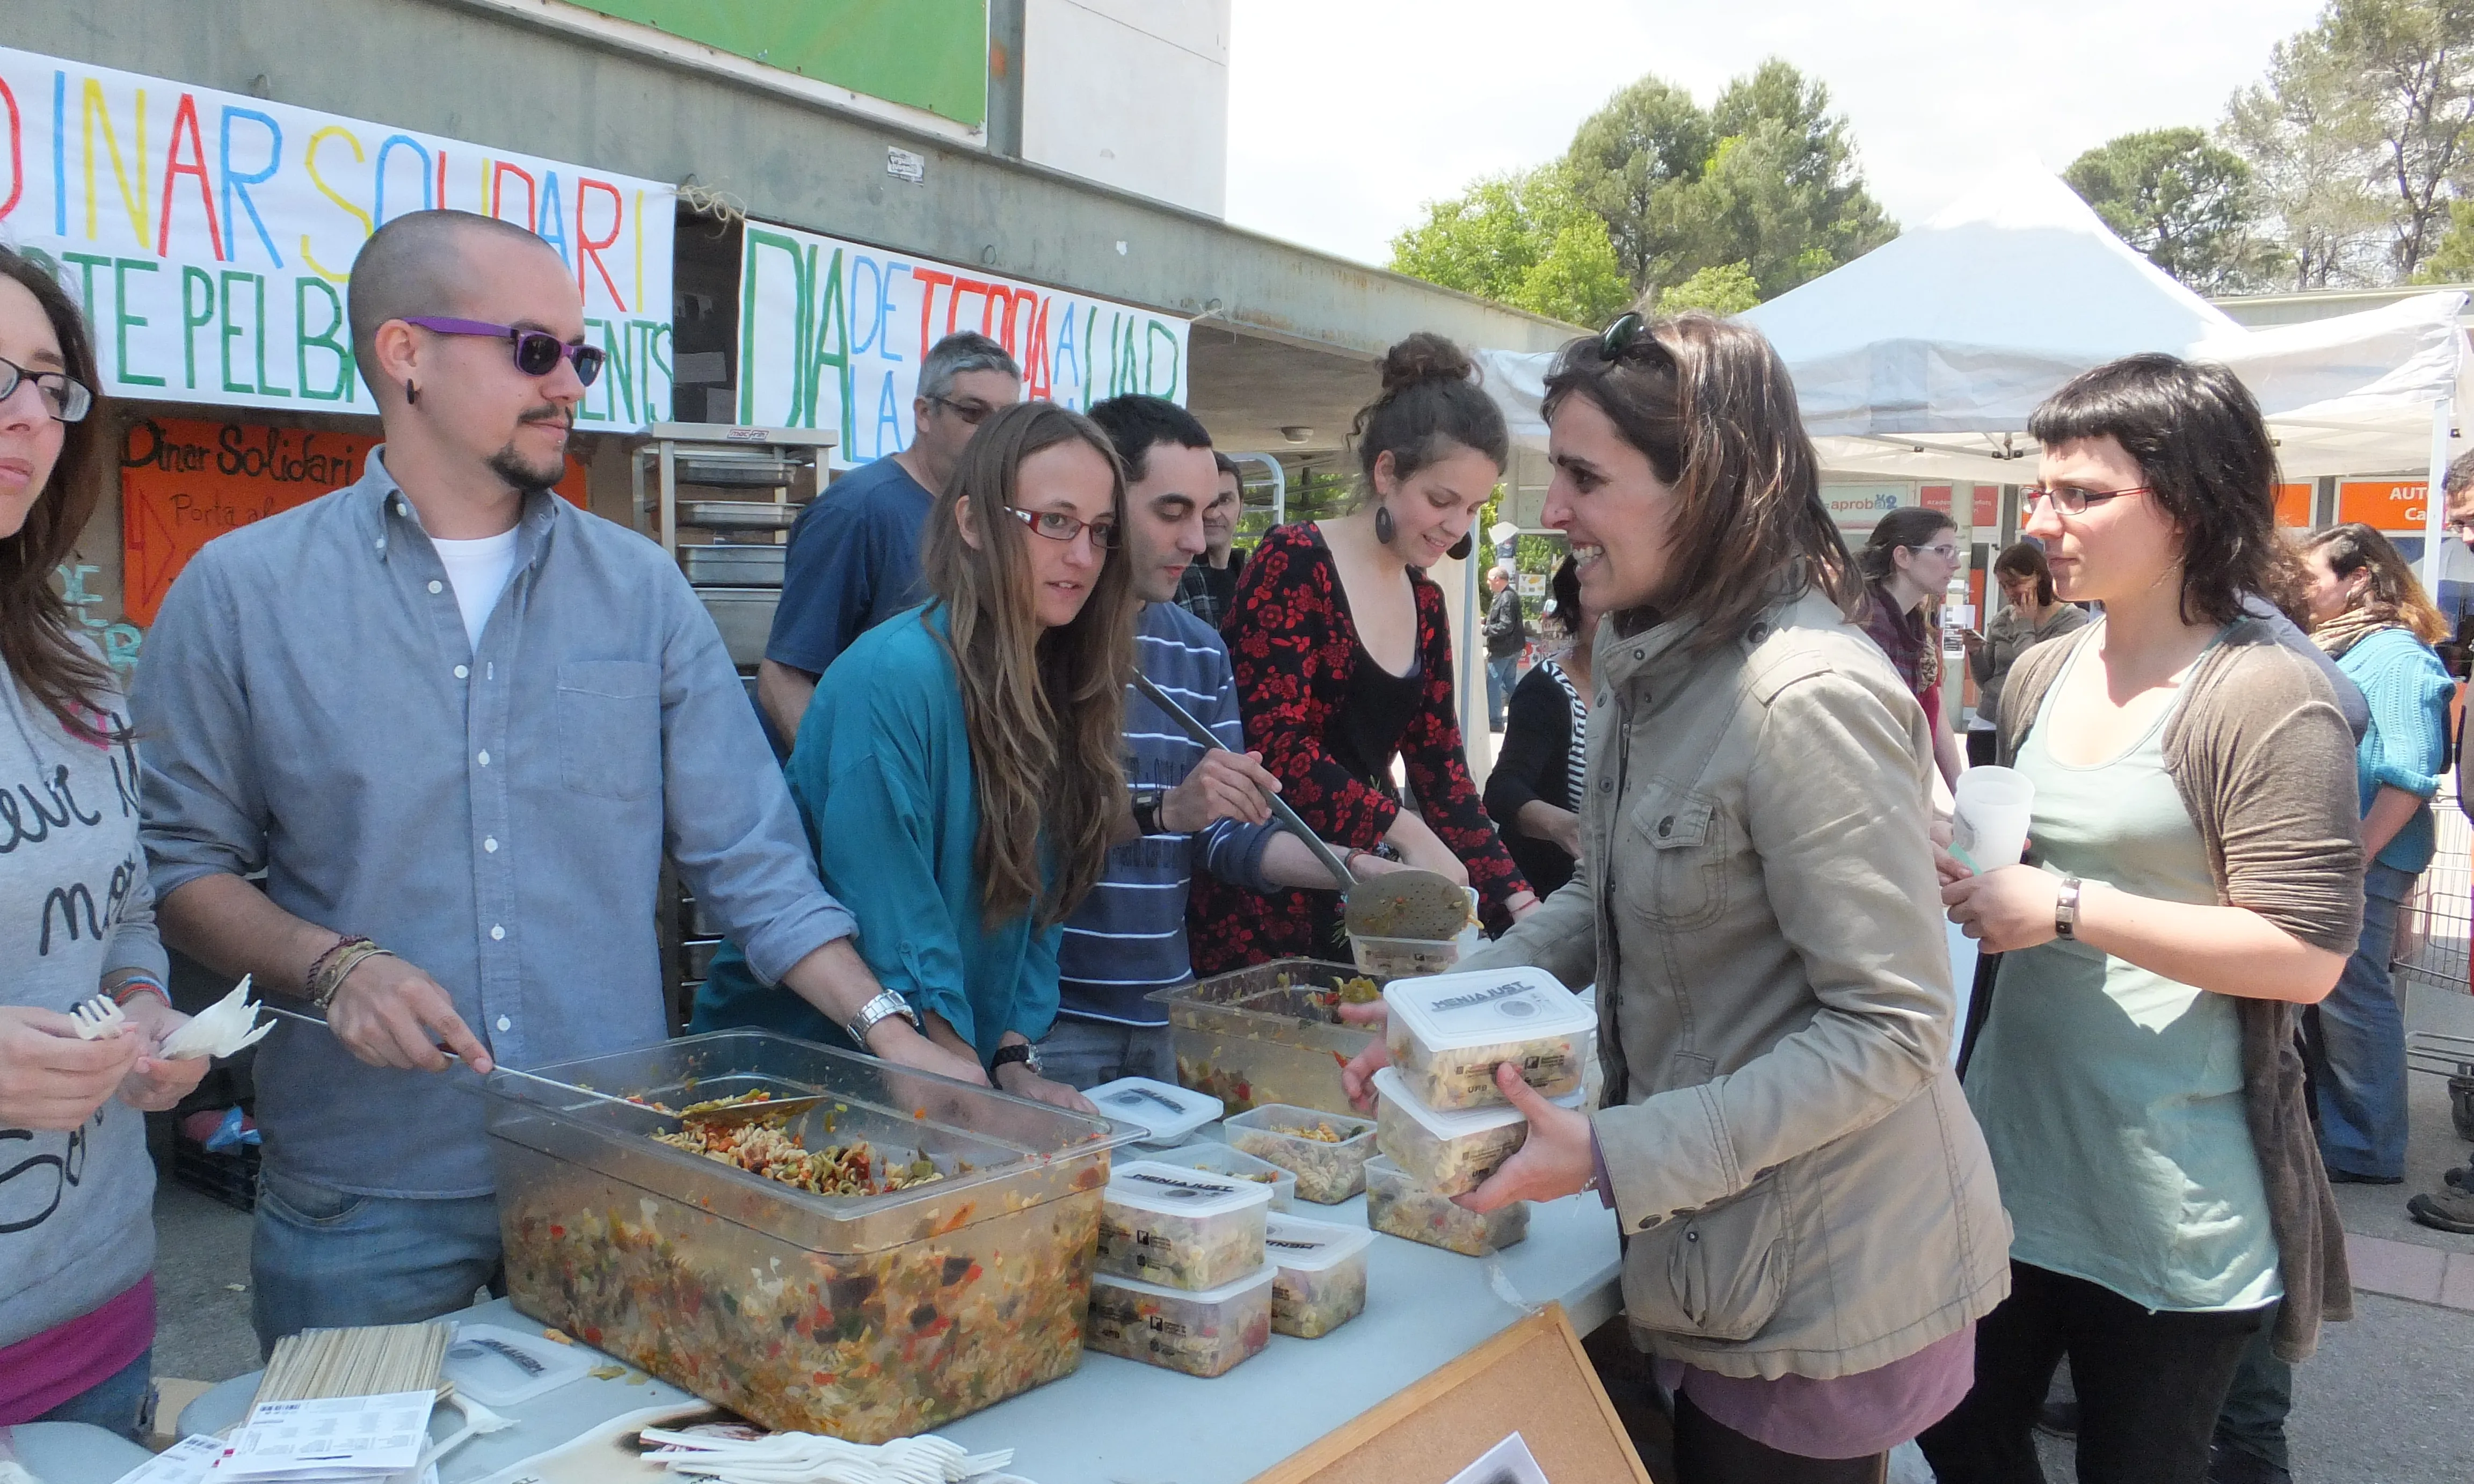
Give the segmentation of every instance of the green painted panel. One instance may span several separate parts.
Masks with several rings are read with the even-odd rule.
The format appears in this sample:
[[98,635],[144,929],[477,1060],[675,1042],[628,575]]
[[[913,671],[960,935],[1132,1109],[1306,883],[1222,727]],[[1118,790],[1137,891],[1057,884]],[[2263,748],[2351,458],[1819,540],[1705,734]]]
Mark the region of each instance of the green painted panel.
[[578,0],[588,9],[659,29],[730,53],[974,126],[984,122],[988,62],[986,0]]

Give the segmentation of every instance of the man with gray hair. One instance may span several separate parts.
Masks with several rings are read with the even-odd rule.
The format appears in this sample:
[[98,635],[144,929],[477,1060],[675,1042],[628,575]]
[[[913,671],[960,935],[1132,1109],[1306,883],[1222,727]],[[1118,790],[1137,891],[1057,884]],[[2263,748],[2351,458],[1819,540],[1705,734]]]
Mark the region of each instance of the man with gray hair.
[[1489,571],[1488,583],[1492,596],[1483,627],[1486,658],[1489,727],[1498,734],[1504,729],[1506,702],[1518,678],[1518,663],[1530,638],[1519,596],[1514,586],[1512,572],[1499,564]]
[[938,340],[922,360],[912,407],[915,434],[908,448],[873,462],[836,482],[798,517],[790,532],[783,591],[758,677],[758,700],[783,749],[792,744],[820,675],[861,633],[925,599],[919,581],[922,536],[934,500],[981,422],[994,410],[1021,400],[1021,373],[1012,356],[983,333],[962,331]]

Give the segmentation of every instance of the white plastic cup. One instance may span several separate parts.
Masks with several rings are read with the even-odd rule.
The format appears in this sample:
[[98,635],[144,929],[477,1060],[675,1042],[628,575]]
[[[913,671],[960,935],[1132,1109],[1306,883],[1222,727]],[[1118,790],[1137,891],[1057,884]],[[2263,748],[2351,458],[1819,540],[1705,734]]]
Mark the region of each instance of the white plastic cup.
[[1963,772],[1955,790],[1953,853],[1980,873],[2018,864],[2023,857],[2030,824],[2034,795],[2033,783],[2022,773],[2010,768],[1984,765]]

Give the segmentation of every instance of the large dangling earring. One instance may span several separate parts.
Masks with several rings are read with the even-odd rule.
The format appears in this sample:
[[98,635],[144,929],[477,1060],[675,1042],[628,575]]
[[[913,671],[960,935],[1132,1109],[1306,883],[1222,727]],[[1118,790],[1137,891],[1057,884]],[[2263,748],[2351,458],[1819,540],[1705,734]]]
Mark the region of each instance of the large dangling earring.
[[1386,504],[1378,503],[1373,519],[1373,530],[1378,542],[1388,546],[1395,539],[1396,525]]
[[1447,548],[1446,555],[1455,560],[1467,560],[1473,550],[1473,534],[1466,532],[1451,547]]
[[407,378],[404,384],[405,396],[408,404],[417,404],[419,396],[417,388],[411,379]]

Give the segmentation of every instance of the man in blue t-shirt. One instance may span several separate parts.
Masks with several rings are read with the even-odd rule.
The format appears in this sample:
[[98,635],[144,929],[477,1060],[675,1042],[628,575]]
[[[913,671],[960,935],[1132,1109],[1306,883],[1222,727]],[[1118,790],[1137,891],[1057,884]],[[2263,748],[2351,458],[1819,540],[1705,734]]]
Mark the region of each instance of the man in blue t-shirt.
[[758,675],[758,700],[781,750],[790,746],[822,672],[860,633],[925,599],[919,588],[921,543],[934,500],[980,424],[991,411],[1021,400],[1021,374],[1012,356],[986,335],[965,331],[945,336],[923,357],[912,405],[915,434],[909,447],[844,475],[801,512],[790,532],[782,595]]
[[[1335,889],[1335,882],[1303,842],[1270,821],[1269,795],[1279,788],[1255,753],[1246,753],[1231,664],[1217,631],[1175,602],[1183,574],[1205,547],[1203,513],[1217,491],[1218,472],[1206,430],[1183,407],[1155,397],[1125,396],[1099,402],[1089,412],[1113,441],[1128,471],[1123,548],[1138,596],[1135,662],[1144,675],[1213,731],[1227,750],[1206,751],[1137,690],[1128,688],[1125,709],[1126,766],[1139,838],[1112,849],[1104,875],[1066,924],[1059,954],[1060,1006],[1055,1027],[1039,1044],[1039,1074],[1084,1090],[1128,1074],[1176,1081],[1166,1010],[1147,996],[1192,982],[1186,933],[1187,888],[1197,867],[1257,891],[1293,888]],[[1400,867],[1358,851],[1350,863],[1365,877]]]

